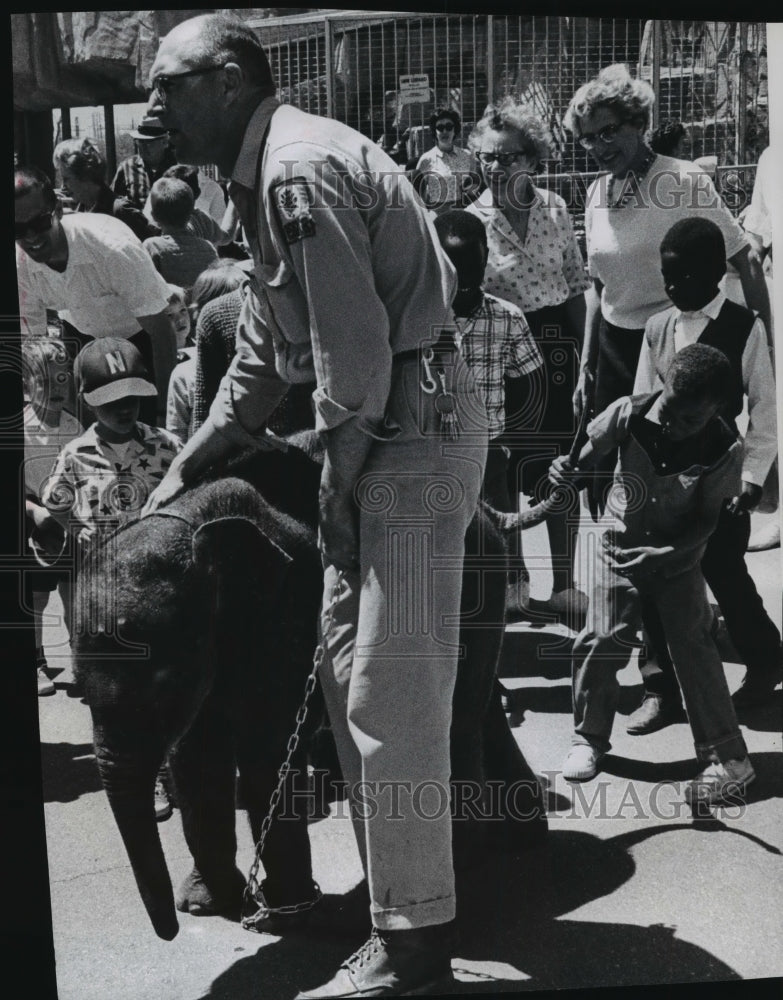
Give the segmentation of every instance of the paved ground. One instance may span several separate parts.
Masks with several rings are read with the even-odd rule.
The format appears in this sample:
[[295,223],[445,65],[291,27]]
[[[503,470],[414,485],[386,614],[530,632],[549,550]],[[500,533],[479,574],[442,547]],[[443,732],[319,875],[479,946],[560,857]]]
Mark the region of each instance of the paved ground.
[[[518,691],[511,725],[529,761],[547,785],[550,832],[545,845],[525,854],[493,856],[460,879],[459,900],[463,940],[453,965],[461,993],[473,994],[669,983],[763,980],[783,974],[783,867],[781,691],[766,708],[741,717],[758,776],[745,808],[720,812],[712,822],[696,825],[682,803],[682,783],[696,773],[689,730],[683,723],[642,739],[626,735],[623,718],[639,701],[639,675],[633,663],[621,673],[622,700],[604,773],[586,786],[568,786],[559,773],[571,728],[568,653],[571,635],[562,628],[535,629],[521,623],[509,627],[501,671],[505,684]],[[229,920],[180,915],[180,935],[170,944],[157,939],[148,923],[91,756],[89,711],[71,691],[71,671],[56,620],[49,633],[50,665],[59,667],[56,696],[38,699],[49,871],[59,1000],[284,1000],[327,977],[365,935],[311,934],[286,939],[250,933]],[[311,824],[315,872],[325,894],[348,894],[362,877],[349,822],[335,806],[329,816]],[[772,616],[781,624],[780,550],[749,555],[750,566]],[[190,868],[177,812],[158,828],[175,886]],[[534,596],[546,597],[549,582],[542,528],[524,536]],[[244,816],[239,814],[240,869],[249,870],[253,850]],[[737,687],[743,671],[724,650],[730,688]]]

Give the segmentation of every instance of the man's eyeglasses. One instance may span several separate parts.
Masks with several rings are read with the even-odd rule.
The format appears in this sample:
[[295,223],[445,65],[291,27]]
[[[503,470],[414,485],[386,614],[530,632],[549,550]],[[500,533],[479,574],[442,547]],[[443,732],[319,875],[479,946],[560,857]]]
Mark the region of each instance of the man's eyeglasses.
[[525,157],[530,158],[531,154],[524,150],[505,152],[483,151],[477,153],[478,159],[483,163],[488,165],[496,161],[502,166],[510,166],[520,157]]
[[151,93],[155,93],[160,99],[165,99],[169,93],[174,80],[201,75],[224,69],[222,65],[194,69],[178,73],[162,74],[158,75],[152,82],[151,87]]
[[611,144],[615,142],[617,134],[624,123],[620,123],[608,125],[596,133],[583,133],[578,137],[578,141],[581,146],[586,149],[592,148],[599,139],[604,144]]
[[55,209],[44,213],[22,222],[15,222],[14,228],[15,240],[23,240],[28,233],[38,235],[47,231],[52,228],[55,214]]
[[450,124],[438,124],[434,127],[436,132],[454,132],[454,125],[449,123]]

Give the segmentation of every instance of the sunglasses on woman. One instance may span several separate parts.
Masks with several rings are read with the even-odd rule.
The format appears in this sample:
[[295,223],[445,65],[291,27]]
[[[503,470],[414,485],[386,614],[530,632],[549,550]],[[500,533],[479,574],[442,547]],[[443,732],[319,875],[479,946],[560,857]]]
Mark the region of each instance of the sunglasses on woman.
[[29,233],[38,235],[47,231],[52,228],[55,213],[55,209],[44,213],[22,222],[15,222],[14,229],[15,239],[19,240],[24,238]]
[[518,151],[503,152],[485,151],[481,151],[477,153],[478,159],[483,163],[488,165],[496,161],[502,166],[511,166],[519,157],[525,157],[529,158],[532,155],[523,149]]
[[435,126],[436,132],[453,132],[455,127],[451,124],[439,124]]

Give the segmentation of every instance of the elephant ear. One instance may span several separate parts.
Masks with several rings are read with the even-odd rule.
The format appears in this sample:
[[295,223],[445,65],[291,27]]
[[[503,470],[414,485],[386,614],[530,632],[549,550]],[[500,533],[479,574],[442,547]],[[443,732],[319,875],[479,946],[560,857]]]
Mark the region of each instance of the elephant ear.
[[266,534],[253,520],[242,516],[228,516],[214,519],[198,527],[193,536],[192,551],[195,567],[215,583],[215,593],[230,602],[241,595],[243,604],[252,594],[264,601],[273,599],[280,591],[282,579],[293,558]]

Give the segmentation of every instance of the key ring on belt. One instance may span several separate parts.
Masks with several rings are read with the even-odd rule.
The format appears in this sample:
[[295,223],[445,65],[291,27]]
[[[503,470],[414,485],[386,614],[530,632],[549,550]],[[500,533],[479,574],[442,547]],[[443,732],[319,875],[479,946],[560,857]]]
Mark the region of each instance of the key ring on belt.
[[422,350],[421,358],[425,373],[425,379],[420,381],[420,385],[423,391],[429,394],[436,392],[438,388],[438,384],[433,375],[430,364],[434,359],[434,351],[432,347],[427,347]]

